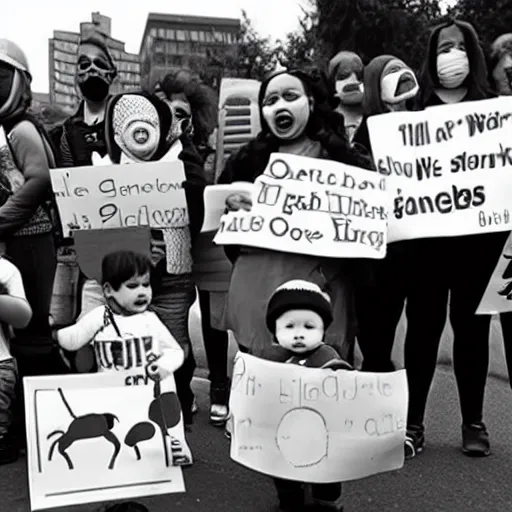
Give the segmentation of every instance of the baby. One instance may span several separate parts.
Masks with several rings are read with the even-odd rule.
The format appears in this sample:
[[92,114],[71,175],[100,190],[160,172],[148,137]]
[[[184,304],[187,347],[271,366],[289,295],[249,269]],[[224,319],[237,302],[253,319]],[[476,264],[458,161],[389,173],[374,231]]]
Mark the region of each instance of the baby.
[[118,251],[105,256],[102,263],[102,283],[106,304],[95,308],[71,326],[58,331],[56,335],[59,346],[68,351],[77,351],[90,343],[93,347],[98,371],[121,371],[145,378],[146,366],[149,376],[153,379],[164,379],[172,374],[183,364],[184,358],[183,350],[155,313],[148,310],[153,295],[150,280],[151,262],[146,256],[129,251]]
[[[266,319],[267,325],[276,342],[291,353],[286,362],[312,368],[353,369],[348,363],[342,360],[334,348],[324,343],[325,332],[333,320],[330,297],[315,284],[301,280],[292,280],[277,288],[269,301]],[[309,484],[277,478],[273,478],[278,495],[280,510],[284,512],[299,512],[307,509],[305,505],[306,499],[305,487],[310,484],[313,503],[311,510],[341,512],[343,508],[342,503],[342,483]]]

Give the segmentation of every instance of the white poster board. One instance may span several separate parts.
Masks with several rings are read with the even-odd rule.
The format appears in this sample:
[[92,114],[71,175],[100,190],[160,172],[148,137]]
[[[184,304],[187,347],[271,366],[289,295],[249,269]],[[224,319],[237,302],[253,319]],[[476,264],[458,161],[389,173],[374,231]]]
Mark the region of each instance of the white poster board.
[[85,229],[104,229],[129,227],[174,228],[187,226],[189,222],[185,193],[182,184],[185,180],[183,161],[177,160],[172,162],[159,162],[135,163],[128,165],[109,165],[98,168],[93,166],[72,168],[54,169],[50,170],[52,183],[65,236],[70,236],[73,231]]
[[272,476],[305,482],[320,483],[347,481],[401,468],[404,462],[404,447],[406,427],[408,392],[405,370],[388,373],[366,373],[355,371],[304,368],[299,365],[271,362],[238,352],[235,360],[230,401],[232,420],[231,458],[249,468]]
[[[180,465],[184,465],[184,456],[191,460],[190,452],[185,440],[181,412],[173,378],[169,378],[162,382],[162,392],[169,392],[165,407],[168,429],[165,438],[157,424],[148,417],[154,418],[154,390],[152,385],[144,385],[133,377],[120,372],[115,374],[93,374],[24,378],[27,431],[27,455],[31,510],[36,510],[170,493],[185,492],[185,487]],[[164,449],[164,438],[166,444],[167,460]]]
[[388,113],[368,118],[372,151],[378,173],[388,177],[386,186],[391,195],[392,204],[389,221],[388,242],[418,238],[454,236],[504,231],[512,228],[510,197],[512,193],[512,97],[507,96],[493,99],[432,107],[424,111]]
[[263,174],[256,179],[252,198],[253,204],[251,211],[230,212],[222,216],[219,230],[213,242],[222,245],[243,245],[270,249],[278,251],[337,258],[366,258],[383,259],[386,253],[386,232],[388,197],[386,193],[385,178],[374,172],[328,160],[278,153],[273,153]]

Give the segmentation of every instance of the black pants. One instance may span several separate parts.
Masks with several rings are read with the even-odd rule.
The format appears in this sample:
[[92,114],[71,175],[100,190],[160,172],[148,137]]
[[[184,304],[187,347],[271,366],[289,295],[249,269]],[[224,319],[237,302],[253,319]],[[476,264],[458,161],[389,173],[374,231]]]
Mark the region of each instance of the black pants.
[[209,372],[209,378],[212,388],[221,388],[228,385],[228,345],[229,341],[227,332],[216,329],[211,326],[210,305],[210,292],[199,289],[199,301],[201,313],[201,319],[203,339]]
[[[430,334],[421,340],[411,336],[411,344],[405,348],[405,363],[409,385],[409,425],[419,425],[423,423],[427,397],[435,370],[440,339],[446,320],[447,304],[454,336],[453,345],[453,365],[458,389],[462,420],[465,425],[482,421],[485,390],[489,360],[489,345],[490,315],[475,315],[475,313],[504,246],[508,233],[496,233],[443,239],[425,240],[417,244],[417,262],[421,262],[423,268],[431,268],[422,279],[421,268],[417,267],[414,285],[421,292],[415,297],[416,307],[424,321],[431,323]],[[447,298],[449,291],[450,295],[449,306]]]
[[505,355],[507,367],[509,378],[509,383],[512,388],[512,312],[509,312],[500,314],[500,320],[502,329],[504,346]]
[[191,385],[196,367],[196,361],[191,346],[183,364],[174,374],[176,386],[176,391],[182,408],[184,424],[189,425],[193,424],[192,406],[194,398],[194,395],[191,388]]
[[[278,478],[273,478],[277,492],[279,501],[282,508],[287,511],[299,510],[304,506],[305,498],[305,484],[301,482],[282,479]],[[342,483],[328,483],[326,484],[311,484],[312,494],[313,499],[328,502],[336,502],[341,498],[342,490]]]

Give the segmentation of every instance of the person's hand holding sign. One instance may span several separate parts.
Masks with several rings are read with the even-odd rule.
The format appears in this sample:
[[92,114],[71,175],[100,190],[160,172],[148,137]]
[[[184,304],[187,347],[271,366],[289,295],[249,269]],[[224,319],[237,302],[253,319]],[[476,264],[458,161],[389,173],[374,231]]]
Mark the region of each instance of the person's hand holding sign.
[[249,194],[242,192],[232,194],[226,198],[226,207],[227,211],[238,211],[240,210],[251,211],[252,205],[252,200]]

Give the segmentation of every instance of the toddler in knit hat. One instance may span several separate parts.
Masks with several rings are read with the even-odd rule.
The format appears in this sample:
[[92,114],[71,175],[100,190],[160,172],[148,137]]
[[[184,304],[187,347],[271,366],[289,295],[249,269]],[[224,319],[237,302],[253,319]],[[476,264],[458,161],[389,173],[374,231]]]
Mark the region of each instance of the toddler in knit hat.
[[[266,319],[267,325],[276,342],[290,352],[290,358],[285,362],[311,368],[323,368],[352,370],[351,366],[341,358],[334,348],[324,343],[325,332],[333,320],[330,297],[315,284],[304,280],[292,280],[277,288],[269,301]],[[338,482],[309,484],[303,482],[274,478],[279,501],[279,512],[323,511],[342,512],[342,484]],[[306,486],[311,488],[311,503],[306,503]]]
[[314,283],[302,280],[293,280],[285,283],[276,289],[271,298],[268,305],[266,318],[267,326],[278,344],[292,354],[286,362],[314,368],[353,369],[348,363],[342,360],[334,348],[324,343],[325,332],[333,320],[332,310],[330,297]]

